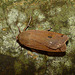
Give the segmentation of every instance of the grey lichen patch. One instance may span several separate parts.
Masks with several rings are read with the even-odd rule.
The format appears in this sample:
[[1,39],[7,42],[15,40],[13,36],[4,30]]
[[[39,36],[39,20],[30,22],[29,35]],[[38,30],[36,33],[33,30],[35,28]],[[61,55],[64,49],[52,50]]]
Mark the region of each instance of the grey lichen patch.
[[71,60],[69,60],[65,62],[65,66],[68,68],[72,67],[72,63]]
[[20,11],[19,15],[19,19],[18,17],[19,21],[20,22],[25,22],[27,19],[27,17],[25,13],[21,13]]
[[[67,54],[73,53],[71,54],[74,54],[75,48],[75,40],[72,41],[74,42],[70,42],[70,40],[67,47],[67,52],[66,50]],[[70,54],[69,56],[71,57]]]
[[[3,30],[2,33],[4,33],[3,37],[2,37],[2,40],[3,41],[1,46],[0,49],[2,49],[0,50],[0,53],[2,53],[2,54],[10,55],[10,56],[16,57],[19,56],[19,54],[21,53],[19,44],[17,43],[16,38],[17,35],[18,35],[19,32],[17,26],[15,25],[15,23],[17,21],[17,19],[20,21],[17,25],[21,27],[21,30],[23,30],[25,28],[24,25],[22,25],[22,23],[19,23],[23,21],[27,18],[25,17],[26,15],[25,15],[21,13],[19,14],[19,11],[15,9],[11,9],[11,11],[8,13],[8,19],[7,18],[8,26],[5,20],[3,20],[3,23],[1,23],[0,27],[2,29],[3,28]],[[9,26],[10,30],[7,29]],[[18,18],[18,15],[19,15],[19,18]],[[2,25],[3,24],[3,25]],[[6,28],[7,27],[7,28]],[[6,30],[5,29],[6,29]],[[5,30],[5,31],[4,31]]]
[[41,11],[39,9],[35,9],[37,10],[34,10],[33,14],[34,12],[34,16],[38,16],[39,15]]
[[14,9],[10,9],[12,10],[8,13],[8,23],[11,24],[15,22],[16,21],[19,14],[18,15],[18,10]]
[[41,57],[39,58],[38,56],[36,59],[36,66],[37,70],[41,65],[42,67],[43,63],[44,59]]
[[[75,32],[74,32],[75,31],[75,16],[73,16],[74,14],[73,12],[71,17],[69,17],[69,19],[68,19],[68,23],[70,27],[69,27],[70,37],[73,41],[72,42],[70,41],[69,46],[68,46],[68,52],[70,52],[71,51],[72,52],[71,50],[75,51]],[[70,51],[69,51],[70,50]]]
[[[9,55],[10,51],[11,52],[11,57],[12,55],[15,56],[14,52],[18,54],[20,53],[20,52],[17,47],[20,45],[17,43],[16,42],[16,38],[15,40],[12,38],[13,34],[9,33],[7,35],[3,36],[3,46],[1,46],[6,48],[4,49],[1,48],[1,52],[5,53],[5,54]],[[11,49],[12,50],[10,50],[10,49]]]
[[[57,58],[52,61],[52,66],[58,67],[59,66],[62,64],[64,64],[67,60],[67,58],[62,57],[64,58],[59,57],[61,58]],[[61,63],[61,64],[60,65],[60,63]],[[56,66],[56,64],[57,64],[57,65]]]
[[72,35],[72,39],[75,40],[75,26],[70,26],[69,31]]
[[[1,43],[1,47],[0,48],[1,50],[0,50],[0,53],[8,55],[15,57],[19,56],[20,53],[22,52],[20,51],[21,48],[18,43],[17,44],[16,37],[19,34],[18,27],[17,26],[19,26],[22,31],[25,28],[25,25],[24,26],[22,22],[25,20],[26,21],[27,20],[26,15],[20,12],[17,9],[14,9],[15,8],[11,9],[8,14],[8,18],[6,20],[3,20],[3,22],[2,21],[0,27],[2,31],[2,34],[5,34],[2,36],[2,40],[3,42]],[[19,22],[17,23],[17,25],[16,25],[16,23],[18,20]],[[24,23],[25,24],[25,23]],[[9,29],[8,29],[9,28]]]
[[[2,29],[2,32],[4,34],[2,38],[3,41],[2,43],[3,43],[1,47],[0,53],[12,56],[14,57],[17,57],[20,54],[20,51],[19,50],[20,48],[19,44],[17,43],[17,41],[16,41],[16,37],[18,35],[19,32],[18,32],[18,29],[17,26],[14,26],[14,24],[11,24],[14,23],[14,21],[16,21],[16,19],[15,20],[13,20],[14,19],[14,17],[12,17],[12,20],[10,19],[9,18],[11,18],[11,16],[7,19],[12,22],[11,23],[9,22],[10,24],[8,26],[5,21],[3,21],[3,26],[1,26],[3,29]],[[10,28],[10,30],[8,30],[8,27]],[[9,26],[11,26],[9,27]],[[12,13],[11,13],[12,14]],[[13,15],[14,15],[14,14]],[[5,27],[5,28],[4,28]],[[7,28],[6,27],[7,27]],[[10,27],[11,27],[11,28]]]
[[[72,15],[70,13],[71,11],[69,10],[73,10],[74,11],[71,7],[67,7],[66,5],[61,6],[63,7],[58,6],[60,7],[56,7],[52,9],[51,10],[50,12],[52,17],[51,17],[50,21],[51,20],[53,27],[55,31],[60,30],[62,30],[59,28],[65,27],[65,28],[69,27],[68,22],[70,19],[68,18]],[[71,13],[73,14],[75,13],[73,12]],[[68,19],[69,19],[69,20],[68,21]]]
[[41,21],[45,19],[45,17],[43,13],[42,14],[41,10],[37,9],[38,10],[34,10],[34,16],[37,16],[39,21]]
[[68,69],[72,68],[72,62],[69,58],[65,57],[61,58],[62,57],[58,58],[57,58],[52,61],[52,65],[51,66],[55,68],[56,68],[56,70],[54,69],[52,70],[54,71],[53,74],[56,74],[54,73],[59,74],[63,73],[64,67],[66,67]]
[[56,8],[49,10],[51,11],[47,14],[51,14],[49,15],[53,16],[56,14],[58,14],[62,11],[61,7],[56,7]]
[[70,30],[64,27],[63,26],[60,33],[68,35],[66,34],[70,34],[69,33],[68,31]]
[[[14,35],[11,37],[15,37],[16,39],[16,37],[19,33],[18,29],[16,25],[11,24],[10,27],[12,28],[10,30],[12,35]],[[17,23],[17,25],[18,25],[18,24]]]
[[75,16],[74,15],[70,17],[69,16],[68,23],[70,25],[75,25]]
[[[8,14],[8,20],[7,20],[9,25],[10,25],[11,28],[14,33],[15,30],[13,29],[18,29],[18,27],[17,27],[18,25],[20,29],[21,28],[22,31],[25,27],[25,25],[24,27],[25,21],[27,21],[27,17],[25,13],[20,12],[16,9],[11,9],[11,10]],[[17,31],[16,30],[16,32],[17,32]],[[16,24],[17,24],[17,25],[16,25]]]
[[52,27],[48,21],[44,21],[46,22],[41,22],[39,26],[39,24],[36,24],[36,30],[47,30],[51,28],[49,27]]
[[46,17],[42,14],[39,14],[38,19],[40,21],[41,21]]
[[54,69],[53,68],[54,73],[53,71],[53,74],[58,73],[62,73],[62,69],[61,71],[62,67],[60,65],[60,61],[57,60],[56,62],[56,60],[52,62],[52,66],[56,68],[57,68],[54,72]]

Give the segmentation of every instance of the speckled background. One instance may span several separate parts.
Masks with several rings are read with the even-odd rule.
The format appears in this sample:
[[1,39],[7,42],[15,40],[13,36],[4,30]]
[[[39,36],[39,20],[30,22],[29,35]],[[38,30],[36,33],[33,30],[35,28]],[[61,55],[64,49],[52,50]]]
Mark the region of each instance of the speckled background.
[[[0,75],[74,75],[75,73],[75,38],[75,0],[0,0]],[[24,48],[19,45],[16,41],[16,37],[19,33],[18,29],[16,25],[17,24],[20,28],[22,32],[24,28],[25,28],[28,23],[30,16],[32,16],[31,27],[30,26],[29,30],[33,29],[38,30],[48,30],[51,26],[52,28],[51,32],[52,31],[60,33],[65,34],[69,37],[69,40],[67,46],[66,53],[62,58],[61,56],[59,57],[55,56],[55,57],[42,54],[34,52],[31,52],[31,51]]]

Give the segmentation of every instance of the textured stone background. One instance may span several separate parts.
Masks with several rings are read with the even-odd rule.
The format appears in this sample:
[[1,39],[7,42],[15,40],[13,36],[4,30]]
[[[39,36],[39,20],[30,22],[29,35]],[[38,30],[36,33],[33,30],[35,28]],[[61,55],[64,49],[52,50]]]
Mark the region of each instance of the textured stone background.
[[[75,73],[75,51],[74,53],[75,49],[75,0],[0,0],[0,75],[74,75]],[[58,56],[52,57],[54,56],[49,56],[42,54],[34,52],[28,51],[30,50],[25,49],[20,46],[19,45],[16,41],[16,37],[19,33],[16,24],[20,27],[21,31],[25,28],[28,23],[30,16],[32,16],[31,27],[28,29],[43,30],[47,30],[51,27],[54,28],[50,31],[58,32],[64,34],[66,34],[69,38],[68,44],[67,46],[66,55],[62,57],[56,57]]]

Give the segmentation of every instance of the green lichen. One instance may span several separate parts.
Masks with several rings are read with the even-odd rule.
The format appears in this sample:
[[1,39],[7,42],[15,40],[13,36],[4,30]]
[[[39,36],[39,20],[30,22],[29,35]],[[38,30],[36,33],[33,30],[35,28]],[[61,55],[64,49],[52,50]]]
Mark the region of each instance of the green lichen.
[[22,70],[22,64],[19,62],[15,62],[14,66],[15,70],[15,75],[21,74]]

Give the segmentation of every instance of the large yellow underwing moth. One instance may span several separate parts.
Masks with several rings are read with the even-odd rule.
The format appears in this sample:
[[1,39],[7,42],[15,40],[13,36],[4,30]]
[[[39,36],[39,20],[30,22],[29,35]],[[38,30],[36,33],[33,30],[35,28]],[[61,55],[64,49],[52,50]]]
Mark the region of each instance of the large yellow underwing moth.
[[27,47],[32,48],[38,50],[40,50],[50,52],[65,52],[66,50],[66,43],[68,40],[69,39],[66,35],[54,32],[43,30],[30,30],[24,31],[30,26],[28,25],[24,30],[22,33],[19,28],[19,33],[20,31],[19,35],[17,37],[17,41],[19,41],[19,43]]

